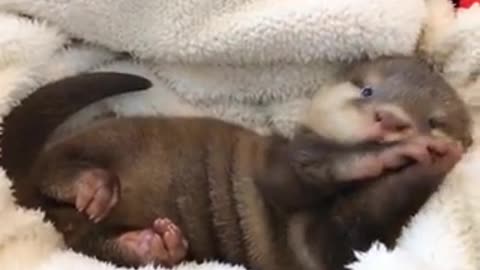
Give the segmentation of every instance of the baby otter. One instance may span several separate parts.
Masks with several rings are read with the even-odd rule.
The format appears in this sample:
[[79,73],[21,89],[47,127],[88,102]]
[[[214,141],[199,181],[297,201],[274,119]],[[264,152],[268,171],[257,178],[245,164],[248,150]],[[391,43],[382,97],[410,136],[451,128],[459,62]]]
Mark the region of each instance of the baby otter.
[[[243,264],[254,269],[341,269],[353,259],[353,250],[366,250],[376,239],[392,246],[402,227],[430,196],[472,143],[470,118],[463,102],[442,77],[429,69],[423,62],[407,57],[381,58],[355,65],[345,81],[316,94],[305,114],[303,125],[292,139],[278,135],[262,136],[238,126],[214,119],[178,117],[134,117],[100,120],[74,134],[52,142],[48,137],[67,116],[94,100],[81,97],[72,100],[56,98],[64,93],[80,96],[99,92],[97,98],[115,94],[106,87],[98,87],[89,93],[73,85],[96,76],[105,76],[103,83],[121,74],[88,74],[65,79],[37,90],[4,119],[2,164],[13,181],[19,203],[28,207],[41,207],[63,235],[68,245],[76,250],[120,265],[137,266],[149,263],[171,265],[185,259],[197,260],[214,259]],[[136,76],[127,78],[134,87],[119,87],[118,92],[140,90],[148,87],[148,83]],[[33,142],[28,141],[35,130],[41,136]],[[44,113],[50,102],[55,102],[56,106]]]

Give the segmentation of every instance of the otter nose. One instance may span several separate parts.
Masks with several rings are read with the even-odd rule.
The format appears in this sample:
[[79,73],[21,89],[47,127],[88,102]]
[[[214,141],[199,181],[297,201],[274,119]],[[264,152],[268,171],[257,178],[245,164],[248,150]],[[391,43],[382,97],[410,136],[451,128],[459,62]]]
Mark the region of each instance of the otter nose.
[[400,117],[393,112],[386,110],[377,110],[375,113],[375,120],[381,124],[382,129],[386,130],[387,131],[402,132],[407,130],[411,128],[411,127],[410,123],[406,120]]

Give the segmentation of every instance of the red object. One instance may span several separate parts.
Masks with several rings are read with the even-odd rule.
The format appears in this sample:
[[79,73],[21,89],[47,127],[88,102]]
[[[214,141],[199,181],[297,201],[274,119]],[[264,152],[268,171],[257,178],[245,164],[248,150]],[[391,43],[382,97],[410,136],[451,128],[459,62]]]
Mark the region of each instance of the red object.
[[460,8],[464,8],[466,9],[470,8],[473,4],[477,3],[480,4],[480,0],[460,0],[459,3],[458,7]]

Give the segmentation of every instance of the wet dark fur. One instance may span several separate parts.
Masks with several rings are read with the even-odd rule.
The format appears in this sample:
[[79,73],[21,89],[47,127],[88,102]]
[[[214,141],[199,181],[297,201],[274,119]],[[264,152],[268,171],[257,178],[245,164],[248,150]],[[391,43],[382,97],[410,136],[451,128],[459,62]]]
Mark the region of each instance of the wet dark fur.
[[[402,227],[421,206],[442,181],[443,175],[432,177],[416,167],[361,184],[340,184],[332,181],[324,167],[335,162],[342,162],[345,155],[355,155],[367,150],[363,147],[338,145],[330,141],[326,141],[307,129],[302,129],[292,141],[277,135],[264,137],[238,126],[207,118],[177,118],[137,117],[102,120],[79,132],[42,149],[49,135],[66,117],[87,104],[108,95],[148,87],[148,83],[137,78],[124,77],[125,82],[98,87],[94,85],[104,82],[94,74],[63,80],[38,90],[28,98],[5,119],[2,143],[3,155],[1,162],[12,179],[21,204],[31,207],[42,207],[64,236],[68,244],[78,251],[120,264],[130,264],[129,255],[119,252],[112,239],[124,231],[149,227],[154,219],[168,216],[182,229],[190,244],[189,260],[218,259],[244,264],[254,269],[340,269],[353,259],[353,249],[365,250],[377,239],[392,246]],[[106,219],[95,225],[72,206],[73,189],[72,181],[80,171],[92,168],[105,169],[121,186],[121,199]],[[78,85],[90,80],[96,90],[88,94]],[[469,140],[466,127],[456,138]],[[453,106],[463,106],[454,98],[450,98]],[[313,263],[303,256],[308,253],[314,257]],[[60,98],[67,93],[75,99]]]

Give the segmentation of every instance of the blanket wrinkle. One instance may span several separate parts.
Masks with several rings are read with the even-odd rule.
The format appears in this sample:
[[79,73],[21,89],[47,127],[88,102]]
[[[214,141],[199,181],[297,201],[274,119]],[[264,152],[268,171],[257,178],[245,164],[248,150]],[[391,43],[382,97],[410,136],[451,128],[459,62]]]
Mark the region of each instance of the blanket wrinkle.
[[[122,115],[206,115],[247,126],[262,133],[277,132],[288,134],[293,130],[312,94],[342,78],[345,64],[359,59],[384,55],[409,55],[420,51],[419,56],[432,61],[452,84],[457,87],[478,119],[480,80],[478,76],[480,68],[480,7],[456,13],[447,0],[379,0],[313,1],[233,0],[166,1],[146,0],[0,0],[0,120],[23,98],[43,84],[79,73],[101,70],[127,72],[147,77],[155,83],[149,91],[112,97],[91,106],[72,118],[66,126],[74,129],[101,111],[112,110]],[[480,192],[477,187],[480,151],[475,147],[451,174],[440,190],[404,229],[396,247],[390,251],[377,242],[364,252],[357,252],[357,261],[348,267],[353,270],[399,269],[446,270],[480,269]],[[6,269],[91,269],[114,270],[123,269],[71,251],[64,247],[60,236],[48,222],[44,222],[42,211],[22,209],[16,206],[9,181],[0,168],[0,218],[7,221],[0,229],[0,265]],[[175,268],[185,270],[219,269],[240,270],[246,268],[217,262],[194,263],[188,262]],[[141,59],[133,60],[119,60],[117,52],[129,51]],[[83,39],[91,45],[70,44],[70,37]],[[12,14],[18,12],[42,19],[31,21]],[[164,269],[162,267],[144,266],[142,270]],[[475,138],[480,134],[480,125],[475,125]]]

